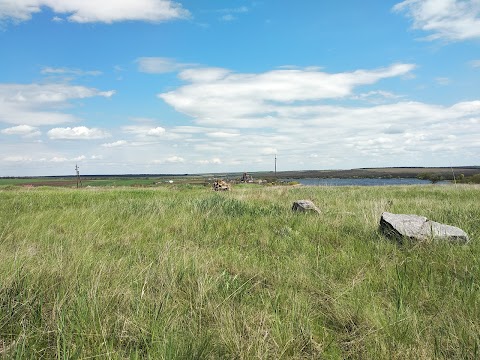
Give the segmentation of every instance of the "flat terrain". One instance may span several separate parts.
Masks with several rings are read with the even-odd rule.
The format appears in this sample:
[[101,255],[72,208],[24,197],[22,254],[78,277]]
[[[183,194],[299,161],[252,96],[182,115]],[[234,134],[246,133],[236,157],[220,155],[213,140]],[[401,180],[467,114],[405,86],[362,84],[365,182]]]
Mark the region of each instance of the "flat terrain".
[[[480,355],[480,186],[336,187],[275,187],[235,186],[229,193],[214,193],[208,187],[185,185],[164,185],[156,188],[38,188],[0,187],[0,357],[23,359],[149,358],[154,359],[249,359],[253,358],[332,359],[478,359]],[[382,211],[423,215],[433,220],[460,227],[470,235],[472,241],[466,245],[430,242],[400,245],[378,233],[378,223]],[[323,210],[321,215],[291,213],[291,204],[296,199],[311,199]]]
[[[413,178],[423,175],[437,175],[446,180],[454,180],[454,174],[457,181],[461,178],[480,174],[480,166],[471,166],[467,167],[443,167],[427,168],[423,167],[383,168],[365,168],[346,170],[315,170],[293,171],[278,171],[276,177],[273,171],[250,173],[256,181],[262,179],[274,182],[283,179],[324,178]],[[218,178],[230,180],[240,180],[243,173],[218,173],[216,174],[191,174],[173,175],[164,174],[88,175],[81,176],[81,187],[91,186],[97,187],[102,186],[128,186],[153,187],[172,182],[176,184],[211,185],[213,179]],[[38,187],[39,186],[55,186],[76,187],[77,181],[74,176],[47,176],[45,177],[6,177],[0,178],[0,186],[8,185]]]

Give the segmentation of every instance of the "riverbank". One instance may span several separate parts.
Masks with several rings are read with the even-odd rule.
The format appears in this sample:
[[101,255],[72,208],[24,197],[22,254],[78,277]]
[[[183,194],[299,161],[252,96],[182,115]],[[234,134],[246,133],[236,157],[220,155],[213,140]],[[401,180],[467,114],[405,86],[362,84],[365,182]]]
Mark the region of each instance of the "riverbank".
[[[430,185],[432,181],[413,178],[307,178],[295,179],[281,179],[282,182],[289,183],[297,182],[299,185],[310,186],[385,186],[424,185]],[[437,185],[449,185],[453,182],[447,181],[436,182]]]

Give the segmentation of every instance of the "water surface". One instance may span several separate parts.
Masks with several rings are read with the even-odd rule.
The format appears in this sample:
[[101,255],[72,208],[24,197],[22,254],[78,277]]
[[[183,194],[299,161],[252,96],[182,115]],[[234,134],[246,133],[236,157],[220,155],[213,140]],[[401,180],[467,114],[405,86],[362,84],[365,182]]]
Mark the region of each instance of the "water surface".
[[[393,178],[389,179],[371,178],[307,178],[303,179],[282,179],[282,181],[290,182],[291,181],[295,181],[303,185],[318,186],[377,186],[400,185],[426,185],[432,183],[428,180],[422,180],[414,178]],[[448,184],[448,182],[439,182],[443,184]]]

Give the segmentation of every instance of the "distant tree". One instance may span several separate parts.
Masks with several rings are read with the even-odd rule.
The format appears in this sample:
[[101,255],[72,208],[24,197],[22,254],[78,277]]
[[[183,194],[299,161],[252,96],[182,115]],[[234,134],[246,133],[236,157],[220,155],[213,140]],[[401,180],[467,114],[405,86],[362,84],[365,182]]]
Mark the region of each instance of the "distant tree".
[[429,179],[430,180],[432,184],[435,184],[436,183],[444,180],[444,177],[440,174],[431,174],[431,175]]
[[417,178],[423,180],[427,180],[431,181],[432,185],[436,183],[444,180],[444,178],[441,174],[435,173],[422,173],[418,175]]
[[417,175],[417,179],[424,180],[428,180],[429,174],[427,173],[421,173]]

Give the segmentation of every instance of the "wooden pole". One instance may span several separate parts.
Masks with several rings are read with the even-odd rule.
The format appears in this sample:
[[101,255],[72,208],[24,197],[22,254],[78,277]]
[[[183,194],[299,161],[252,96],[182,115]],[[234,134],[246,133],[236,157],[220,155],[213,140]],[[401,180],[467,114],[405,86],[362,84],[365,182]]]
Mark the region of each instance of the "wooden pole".
[[275,153],[275,179],[277,176],[277,156]]
[[79,168],[77,163],[75,168],[76,172],[77,188],[79,188],[80,181]]

